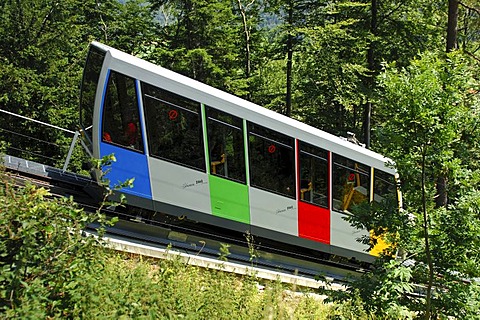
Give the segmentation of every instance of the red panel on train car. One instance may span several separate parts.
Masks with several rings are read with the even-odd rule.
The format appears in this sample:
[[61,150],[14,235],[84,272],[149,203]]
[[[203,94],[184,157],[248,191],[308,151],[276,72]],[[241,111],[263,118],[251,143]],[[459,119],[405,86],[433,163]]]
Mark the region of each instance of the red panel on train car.
[[314,205],[308,203],[303,201],[298,201],[298,228],[300,237],[309,239],[325,243],[330,245],[330,213],[329,209],[324,208]]

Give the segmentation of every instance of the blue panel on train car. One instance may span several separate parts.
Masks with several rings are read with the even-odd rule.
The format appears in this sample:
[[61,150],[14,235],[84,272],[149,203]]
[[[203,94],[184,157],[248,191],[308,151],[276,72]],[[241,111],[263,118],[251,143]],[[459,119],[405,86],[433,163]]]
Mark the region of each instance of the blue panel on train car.
[[101,121],[101,129],[99,133],[100,157],[114,154],[116,161],[111,164],[110,172],[107,173],[106,178],[110,180],[110,186],[112,187],[130,179],[135,178],[132,188],[123,188],[122,192],[152,200],[152,196],[147,159],[145,152],[145,145],[142,133],[142,125],[138,94],[138,81],[128,76],[115,71],[109,70],[104,89],[104,94],[102,98]]
[[114,154],[116,161],[111,164],[110,171],[106,174],[106,178],[110,180],[110,185],[111,187],[132,178],[135,178],[132,188],[123,188],[122,192],[138,196],[145,198],[152,199],[147,158],[144,154],[107,143],[101,141],[100,146],[100,156],[102,157],[107,155]]

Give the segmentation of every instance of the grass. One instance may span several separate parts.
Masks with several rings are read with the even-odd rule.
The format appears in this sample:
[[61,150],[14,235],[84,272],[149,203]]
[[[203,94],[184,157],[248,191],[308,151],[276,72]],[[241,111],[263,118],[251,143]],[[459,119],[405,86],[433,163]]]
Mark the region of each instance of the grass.
[[96,280],[85,284],[85,290],[89,292],[89,304],[94,304],[96,308],[84,309],[78,315],[85,319],[226,319],[326,319],[333,314],[335,308],[311,296],[292,294],[289,287],[277,282],[262,282],[263,290],[259,290],[259,280],[253,276],[239,276],[221,271],[205,269],[185,264],[177,260],[161,260],[145,259],[140,256],[108,253],[103,269]]

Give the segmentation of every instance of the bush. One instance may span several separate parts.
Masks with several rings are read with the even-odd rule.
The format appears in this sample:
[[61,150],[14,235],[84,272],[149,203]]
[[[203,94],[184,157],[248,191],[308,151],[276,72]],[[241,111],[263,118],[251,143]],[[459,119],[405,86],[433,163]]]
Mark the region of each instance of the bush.
[[79,288],[84,284],[79,281],[79,275],[89,273],[101,267],[99,252],[95,247],[97,240],[82,236],[82,230],[97,217],[86,213],[76,207],[71,199],[63,198],[52,199],[47,190],[30,185],[23,187],[16,187],[4,177],[0,184],[0,308],[7,317],[39,319],[40,318],[73,316],[79,296]]

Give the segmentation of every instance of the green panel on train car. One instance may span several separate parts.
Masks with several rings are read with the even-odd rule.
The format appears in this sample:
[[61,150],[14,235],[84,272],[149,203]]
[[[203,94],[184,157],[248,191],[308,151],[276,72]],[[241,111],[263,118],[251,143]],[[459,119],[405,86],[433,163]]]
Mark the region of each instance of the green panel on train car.
[[250,216],[249,203],[248,188],[246,185],[239,183],[215,176],[209,174],[209,180],[211,203],[212,211],[213,215],[248,224],[250,223]]

